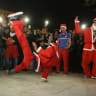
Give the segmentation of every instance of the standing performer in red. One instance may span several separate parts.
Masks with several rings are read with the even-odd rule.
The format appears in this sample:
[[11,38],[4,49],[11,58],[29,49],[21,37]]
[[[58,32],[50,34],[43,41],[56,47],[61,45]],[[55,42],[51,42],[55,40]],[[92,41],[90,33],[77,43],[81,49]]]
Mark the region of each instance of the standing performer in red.
[[64,67],[64,72],[65,74],[68,73],[68,63],[69,53],[69,49],[71,45],[71,34],[67,32],[67,28],[66,24],[61,24],[60,28],[61,32],[62,33],[58,34],[59,47],[58,45],[59,49],[58,47],[59,53],[59,62],[56,67],[56,71],[57,73],[60,72],[60,68],[61,60],[63,57]]
[[[80,21],[78,19],[78,15],[75,19],[75,27],[76,33],[80,34],[84,34],[84,42],[85,44],[84,45],[82,57],[82,67],[85,75],[89,78],[92,77],[90,78],[96,79],[96,18],[93,19],[93,22],[92,27],[87,28],[82,30],[80,29],[79,24]],[[90,66],[89,65],[92,61],[93,63],[93,64],[92,75],[90,71]]]
[[11,24],[10,22],[10,27],[14,29],[18,40],[23,52],[24,58],[21,64],[16,66],[15,68],[15,72],[18,72],[22,70],[23,69],[32,70],[36,70],[34,71],[39,72],[41,69],[41,67],[44,67],[44,70],[42,76],[42,78],[44,81],[48,81],[47,80],[48,75],[54,65],[55,67],[58,62],[57,48],[55,44],[50,44],[50,46],[48,46],[45,50],[41,47],[37,50],[38,54],[34,53],[34,54],[32,53],[27,40],[25,36],[22,31],[23,29],[23,22],[19,20],[16,19],[18,19],[18,15],[20,15],[23,13],[21,12],[17,12],[19,13],[12,14],[8,16],[10,18]]

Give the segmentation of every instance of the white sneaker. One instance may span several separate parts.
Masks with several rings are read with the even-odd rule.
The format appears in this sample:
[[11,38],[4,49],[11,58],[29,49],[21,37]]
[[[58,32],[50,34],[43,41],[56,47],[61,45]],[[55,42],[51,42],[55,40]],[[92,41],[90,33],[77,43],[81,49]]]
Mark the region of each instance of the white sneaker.
[[96,76],[91,76],[91,79],[96,79]]
[[41,78],[41,81],[44,82],[48,82],[48,80],[44,78]]

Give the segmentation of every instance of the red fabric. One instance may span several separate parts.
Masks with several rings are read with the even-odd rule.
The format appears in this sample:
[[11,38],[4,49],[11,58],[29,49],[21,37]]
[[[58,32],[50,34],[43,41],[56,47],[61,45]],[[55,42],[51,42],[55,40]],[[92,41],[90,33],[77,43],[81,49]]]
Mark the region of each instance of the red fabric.
[[[30,70],[29,65],[34,58],[33,52],[32,54],[30,47],[29,48],[29,44],[25,36],[22,31],[23,29],[23,25],[24,25],[22,21],[13,21],[13,27],[14,29],[18,40],[22,49],[24,57],[23,61],[22,62],[24,63],[21,63],[21,65],[15,67],[18,69],[19,68],[23,69],[19,66],[21,66],[23,64],[23,68],[28,69],[29,71],[29,68]],[[16,70],[15,69],[15,71],[16,71]]]
[[5,58],[11,58],[11,57],[15,58],[19,56],[18,49],[17,45],[12,44],[10,41],[11,40],[13,40],[13,38],[8,38],[8,40],[6,42],[7,47],[6,48]]
[[68,62],[69,54],[69,50],[67,49],[59,49],[59,62],[56,67],[56,71],[59,72],[60,70],[61,60],[63,57],[64,67],[64,71],[65,73],[68,72]]
[[45,49],[46,50],[42,49],[39,51],[39,55],[41,62],[41,66],[44,67],[44,72],[43,70],[42,78],[43,78],[47,79],[48,75],[52,68],[53,67],[57,65],[58,63],[58,58],[56,54],[57,49],[56,48],[55,46],[51,46],[47,48]]
[[66,27],[67,29],[67,25],[65,24],[61,24],[61,27]]
[[5,58],[11,58],[11,57],[15,58],[19,56],[18,49],[17,45],[9,45],[11,46],[7,46],[5,56]]
[[24,65],[23,60],[21,64],[16,66],[15,68],[15,72],[18,72],[24,69],[25,69],[25,63]]
[[19,56],[17,45],[10,45],[12,46],[8,46],[6,49],[5,58],[11,58],[11,57],[15,58]]
[[[29,65],[33,59],[34,57],[33,53],[32,53],[27,40],[24,35],[22,31],[23,25],[24,24],[20,21],[13,21],[13,26],[15,30],[17,38],[20,44],[23,51],[24,58],[21,64],[16,66],[15,68],[15,72],[18,72],[22,70],[23,69],[30,69],[29,66]],[[42,77],[47,79],[48,75],[50,71],[53,66],[56,66],[57,62],[58,64],[58,59],[56,53],[56,47],[53,46],[49,47],[45,50],[41,48],[42,50],[39,51],[39,56],[41,61],[40,64],[41,62],[39,70],[41,67],[41,66],[44,67],[44,71],[43,72]]]
[[52,68],[50,67],[45,67],[42,74],[42,78],[43,78],[47,79],[48,75],[50,72]]
[[[91,49],[92,47],[92,32],[91,28],[87,28],[82,30],[80,29],[79,22],[75,22],[75,29],[76,33],[80,34],[84,34],[84,44],[85,42],[84,48]],[[94,45],[95,49],[96,49],[96,47]]]
[[[91,63],[89,62],[93,62],[93,66],[92,73],[93,76],[96,76],[96,51],[89,51],[83,50],[82,61],[82,67],[85,74],[86,75],[89,77],[91,76],[90,68],[89,64]],[[92,30],[93,29],[89,28],[82,30],[80,29],[79,24],[78,22],[75,22],[75,27],[76,33],[80,34],[84,34],[84,44],[85,42],[84,48],[88,49],[92,49]],[[93,45],[95,49],[96,49],[96,46]],[[95,42],[96,42],[96,41],[95,40]]]
[[96,51],[87,51],[83,50],[82,63],[82,67],[85,74],[86,75],[89,77],[91,76],[90,67],[89,65],[92,61],[93,63],[92,76],[96,76]]
[[13,44],[9,41],[14,39],[10,38],[8,38],[7,42],[6,40],[6,45],[11,45]]
[[[40,57],[41,63],[43,66],[45,66],[45,67],[49,67],[49,66],[55,66],[56,64],[55,62],[58,62],[58,59],[56,54],[56,47],[55,46],[50,46],[44,50],[44,49],[42,49],[39,51],[39,57]],[[53,61],[54,61],[54,64]],[[55,60],[56,59],[56,60]],[[55,60],[55,61],[54,60]]]

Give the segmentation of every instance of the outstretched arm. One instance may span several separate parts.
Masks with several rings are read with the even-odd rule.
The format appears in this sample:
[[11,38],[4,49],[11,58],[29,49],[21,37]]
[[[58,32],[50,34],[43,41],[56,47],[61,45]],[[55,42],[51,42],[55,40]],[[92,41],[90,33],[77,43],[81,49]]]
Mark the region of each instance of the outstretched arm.
[[77,15],[74,21],[75,23],[75,30],[77,34],[83,34],[84,32],[84,30],[81,30],[80,27],[79,22],[80,22],[78,18],[78,17]]

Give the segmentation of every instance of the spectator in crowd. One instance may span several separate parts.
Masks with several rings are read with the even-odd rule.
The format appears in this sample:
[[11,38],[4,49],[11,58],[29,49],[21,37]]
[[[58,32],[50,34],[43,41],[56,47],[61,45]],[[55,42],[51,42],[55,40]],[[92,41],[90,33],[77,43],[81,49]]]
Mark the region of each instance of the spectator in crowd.
[[27,34],[28,30],[27,26],[24,26],[23,31],[24,34]]
[[44,42],[48,43],[49,35],[49,33],[48,33],[46,28],[42,28],[42,34],[40,40],[44,40]]
[[29,29],[26,35],[28,42],[30,46],[32,52],[37,50],[37,46],[34,34],[32,33],[31,29]]
[[5,53],[5,43],[3,39],[2,38],[3,34],[4,36],[4,32],[2,31],[4,31],[2,26],[0,26],[0,67],[1,69],[5,69],[6,68],[5,63],[5,57],[4,59]]
[[78,33],[77,35],[74,29],[71,34],[72,34],[72,38],[71,42],[72,40],[71,46],[69,52],[70,56],[69,54],[69,70],[72,72],[80,72],[78,73],[82,72],[81,63],[81,56],[82,58],[81,54],[82,56],[82,51],[84,40],[83,42],[83,37],[81,34],[79,37]]
[[53,40],[53,34],[49,32],[48,32],[47,28],[42,28],[42,32],[40,40],[46,44],[44,45],[49,45]]
[[38,29],[36,31],[36,39],[37,47],[41,46],[40,45],[40,41],[41,35],[42,37],[41,31],[42,30]]
[[56,42],[58,34],[58,30],[56,30],[53,35],[53,41],[51,42]]
[[[16,36],[13,29],[12,31],[11,29],[11,33],[7,28],[5,31],[5,35],[1,38],[3,38],[4,41],[5,39],[6,45],[6,50],[5,55],[5,59],[7,66],[8,71],[10,71],[10,70],[12,66],[15,67],[16,66],[18,62],[18,58],[19,54],[18,52],[17,41],[16,43],[17,39]],[[10,59],[13,59],[13,62],[11,62],[12,60]],[[13,63],[12,65],[11,67],[11,63]]]

